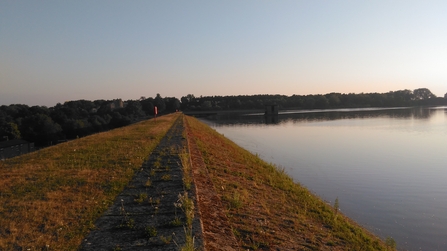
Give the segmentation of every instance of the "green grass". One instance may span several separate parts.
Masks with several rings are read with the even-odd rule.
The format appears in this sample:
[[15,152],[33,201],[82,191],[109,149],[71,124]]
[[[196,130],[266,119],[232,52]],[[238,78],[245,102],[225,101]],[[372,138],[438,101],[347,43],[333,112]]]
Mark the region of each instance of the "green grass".
[[175,217],[175,219],[170,222],[169,225],[173,227],[177,227],[182,225],[184,223],[179,219],[181,218]]
[[190,157],[188,151],[185,149],[183,149],[180,154],[179,154],[183,171],[183,182],[185,190],[187,191],[191,190],[192,183],[191,168]]
[[[76,250],[86,235],[94,226],[94,222],[111,204],[168,130],[180,115],[174,114],[158,118],[156,124],[153,120],[72,141],[19,157],[0,162],[0,250],[44,250],[48,247],[54,250]],[[395,242],[390,237],[386,244],[293,181],[284,170],[261,160],[256,156],[241,148],[207,126],[187,116],[188,123],[200,149],[216,191],[222,199],[224,210],[229,219],[231,227],[242,249],[274,249],[287,250],[293,248],[308,250],[387,250],[395,248]],[[184,224],[187,243],[181,250],[194,250],[194,238],[191,230],[194,217],[194,204],[188,193],[193,185],[188,152],[182,149],[179,153],[184,171],[185,192],[180,194],[179,201],[186,217]],[[157,210],[161,198],[146,198],[141,194],[135,197],[135,203],[147,202]],[[166,243],[172,242],[172,236],[159,236],[148,226],[145,231],[146,237],[156,237]],[[132,228],[135,222],[124,212],[121,227]],[[164,168],[160,164],[148,174],[153,178],[157,172],[163,172]],[[161,155],[173,154],[175,149],[166,149]],[[153,185],[149,178],[146,187]],[[166,183],[172,178],[165,176]]]
[[134,200],[136,202],[139,204],[143,203],[147,198],[147,194],[145,193],[141,193],[139,194],[138,194]]
[[132,177],[135,171],[141,168],[144,161],[179,116],[179,114],[172,114],[158,118],[156,122],[152,120],[145,121],[121,128],[93,135],[64,143],[35,152],[0,162],[0,250],[44,250],[47,245],[54,250],[76,250],[89,231],[94,227],[93,223],[111,204]]
[[[194,201],[189,197],[188,191],[190,191],[193,184],[193,180],[191,168],[191,162],[189,153],[188,148],[184,147],[178,152],[180,159],[183,172],[183,184],[185,190],[183,194],[178,194],[178,201],[175,205],[176,208],[180,207],[185,214],[186,218],[186,226],[184,226],[184,230],[186,241],[180,250],[185,251],[191,251],[195,250],[194,243],[194,238],[192,228],[192,224],[194,219],[195,213]],[[186,139],[186,130],[182,134],[183,139]]]
[[147,226],[145,229],[145,235],[150,238],[151,237],[156,237],[158,233],[156,228],[152,226]]
[[164,174],[161,178],[162,181],[170,181],[172,179],[170,174]]
[[216,191],[222,199],[229,221],[235,235],[243,249],[277,249],[286,250],[290,249],[337,250],[387,250],[385,243],[354,222],[343,215],[299,184],[294,182],[292,178],[285,173],[284,168],[280,168],[263,160],[238,146],[209,127],[193,118],[187,117],[188,124],[201,152]]

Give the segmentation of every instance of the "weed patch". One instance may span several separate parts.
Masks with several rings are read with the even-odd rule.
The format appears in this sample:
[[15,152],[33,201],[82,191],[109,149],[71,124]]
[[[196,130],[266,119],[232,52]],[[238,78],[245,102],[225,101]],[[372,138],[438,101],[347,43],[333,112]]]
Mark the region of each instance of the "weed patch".
[[146,193],[141,193],[139,194],[138,194],[134,200],[136,202],[139,204],[143,203],[147,198],[148,197]]
[[150,238],[151,237],[156,237],[157,235],[157,229],[155,227],[151,226],[147,226],[145,229],[145,235]]

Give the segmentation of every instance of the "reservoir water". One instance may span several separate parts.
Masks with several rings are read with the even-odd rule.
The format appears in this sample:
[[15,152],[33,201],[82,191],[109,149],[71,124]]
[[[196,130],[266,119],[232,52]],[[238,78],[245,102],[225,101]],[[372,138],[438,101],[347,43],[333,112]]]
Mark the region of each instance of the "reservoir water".
[[265,160],[285,169],[293,179],[332,205],[337,197],[342,212],[383,239],[391,236],[396,242],[399,250],[447,250],[447,107],[429,108],[361,109],[351,109],[283,112],[274,117],[266,117],[261,114],[230,114],[213,116],[204,121],[231,140]]

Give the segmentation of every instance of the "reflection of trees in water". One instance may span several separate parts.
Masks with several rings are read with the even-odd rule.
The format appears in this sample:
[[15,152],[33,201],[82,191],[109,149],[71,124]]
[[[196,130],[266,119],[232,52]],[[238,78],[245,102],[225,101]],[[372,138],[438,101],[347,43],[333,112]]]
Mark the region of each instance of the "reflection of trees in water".
[[271,116],[239,114],[235,114],[215,115],[206,119],[213,122],[214,122],[218,125],[220,124],[225,125],[258,124],[279,124],[289,122],[297,123],[304,122],[326,121],[331,120],[354,119],[379,118],[408,119],[428,119],[438,111],[421,107],[417,108],[406,108],[379,110],[360,110],[356,111],[348,110],[339,111],[335,110],[327,111],[314,111],[316,112],[309,111],[298,113],[281,114],[272,118]]
[[390,118],[405,119],[409,118],[422,119],[426,119],[430,117],[433,113],[430,109],[418,108],[413,109],[394,109],[384,110],[362,111],[339,111],[323,112],[311,113],[293,114],[289,116],[284,117],[284,119],[289,120],[300,120],[317,121],[328,120],[351,119],[356,119],[377,118],[381,117],[386,118]]
[[321,112],[317,113],[295,114],[281,118],[279,119],[282,121],[292,121],[296,122],[303,121],[321,121],[330,120],[353,119],[382,118],[405,119],[428,119],[437,111],[433,110],[424,108],[408,108],[406,109],[392,109],[384,110],[362,111],[343,111]]
[[411,109],[412,113],[412,117],[418,119],[427,119],[431,117],[436,111],[435,110],[420,108],[415,108]]

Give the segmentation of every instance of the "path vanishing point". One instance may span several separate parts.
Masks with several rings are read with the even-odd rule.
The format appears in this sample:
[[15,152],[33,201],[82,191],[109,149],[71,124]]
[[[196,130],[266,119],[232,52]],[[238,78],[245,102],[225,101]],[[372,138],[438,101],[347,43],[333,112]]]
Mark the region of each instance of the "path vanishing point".
[[178,207],[179,197],[185,195],[184,177],[181,159],[179,155],[184,148],[189,153],[193,183],[187,195],[194,201],[194,216],[192,224],[192,234],[194,242],[194,250],[238,250],[239,248],[224,212],[219,210],[222,206],[220,199],[215,192],[204,163],[194,139],[188,131],[188,127],[182,115],[177,120],[135,175],[132,180],[115,200],[113,204],[95,223],[95,229],[91,231],[81,245],[79,250],[85,251],[110,250],[182,250],[186,243],[186,228],[184,224],[186,216],[181,207]]

